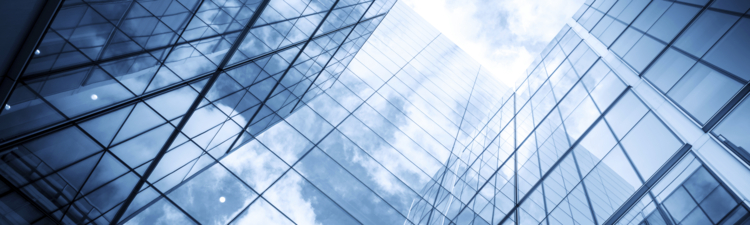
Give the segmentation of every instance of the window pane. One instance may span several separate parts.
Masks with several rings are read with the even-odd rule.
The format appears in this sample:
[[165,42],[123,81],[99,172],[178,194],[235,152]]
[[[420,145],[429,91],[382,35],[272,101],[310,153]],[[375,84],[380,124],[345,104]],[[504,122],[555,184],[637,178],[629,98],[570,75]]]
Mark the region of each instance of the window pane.
[[596,157],[596,161],[601,160],[612,148],[616,143],[616,141],[605,122],[598,122],[587,135],[580,143],[578,146],[581,150],[586,150],[591,154]]
[[334,201],[349,211],[355,218],[367,224],[397,224],[405,219],[395,210],[381,198],[333,160],[317,148],[311,152],[295,166],[295,169]]
[[300,134],[285,122],[280,122],[258,136],[257,139],[261,141],[266,147],[271,150],[288,164],[293,164],[307,151],[314,145],[306,138]]
[[133,218],[126,222],[126,224],[133,224],[156,223],[165,223],[169,221],[168,223],[181,224],[195,224],[190,218],[185,215],[177,208],[173,205],[166,199],[162,199],[150,206]]
[[673,3],[669,1],[652,1],[648,6],[638,17],[632,24],[634,27],[644,31],[648,30]]
[[639,120],[648,112],[648,108],[631,92],[627,92],[605,116],[605,118],[611,127],[618,139],[622,139]]
[[716,0],[711,6],[711,7],[742,13],[746,11],[750,8],[750,2],[743,0]]
[[204,224],[224,224],[228,222],[242,211],[251,201],[257,197],[257,194],[241,182],[232,174],[219,164],[215,164],[214,166],[198,175],[172,192],[168,195],[173,201],[187,212],[198,221]]
[[671,42],[674,38],[690,21],[699,11],[699,8],[680,4],[673,4],[649,30],[648,33],[666,42]]
[[680,221],[688,215],[697,205],[685,189],[681,187],[671,194],[663,203],[665,207],[676,221]]
[[701,201],[701,206],[709,217],[715,223],[717,223],[733,209],[737,204],[736,200],[729,194],[723,186],[718,186],[702,203]]
[[314,186],[294,171],[290,171],[273,185],[263,196],[280,211],[286,215],[294,222],[298,224],[331,224],[335,225],[360,224],[345,211],[338,206]]
[[592,98],[593,98],[600,110],[604,111],[623,91],[626,87],[625,85],[614,73],[610,72],[599,84],[591,93]]
[[689,225],[710,224],[712,224],[711,223],[703,212],[700,208],[696,208],[679,224]]
[[712,47],[733,24],[738,18],[737,16],[716,12],[711,10],[707,10],[697,19],[675,43],[674,45],[698,57],[702,56]]
[[696,118],[699,122],[704,123],[710,119],[743,85],[702,64],[697,64],[676,84],[674,88],[666,94],[673,99],[683,108]]
[[676,51],[670,48],[655,62],[649,70],[644,73],[645,77],[661,90],[665,92],[669,91],[672,87],[695,63],[695,61],[679,52]]
[[665,46],[665,45],[652,38],[647,36],[643,36],[630,50],[623,58],[626,61],[637,71],[642,71],[647,65],[653,61],[653,60]]
[[666,161],[681,147],[682,143],[670,132],[654,114],[648,113],[625,137],[621,142],[623,146],[643,178],[646,180]]
[[750,138],[746,137],[749,132],[750,134],[750,116],[750,100],[746,100],[741,103],[718,125],[714,131],[717,134],[724,137],[725,141],[730,143],[735,146],[743,148],[746,150],[750,149]]
[[633,28],[628,28],[617,40],[611,47],[610,49],[616,53],[620,56],[625,56],[628,52],[633,46],[643,35],[642,33]]
[[578,106],[564,122],[571,142],[573,142],[579,138],[590,126],[595,120],[599,117],[600,113],[590,98],[586,97],[582,103]]
[[750,60],[750,46],[747,42],[750,38],[750,19],[746,18],[743,18],[708,52],[704,59],[711,63],[720,67],[746,80],[750,80],[750,63],[746,63]]
[[288,169],[288,166],[280,159],[255,139],[249,143],[242,146],[235,150],[228,156],[222,159],[221,163],[246,183],[259,192],[263,192]]
[[702,167],[697,170],[685,181],[684,185],[686,189],[696,201],[701,202],[704,198],[708,196],[715,187],[719,185],[719,184],[716,180],[705,168]]
[[[620,147],[616,146],[604,159],[599,166],[605,166],[609,168],[613,174],[612,178],[619,178],[628,183],[621,183],[622,188],[626,189],[631,191],[627,193],[633,193],[636,189],[640,187],[642,183],[638,177],[634,169],[628,161]],[[629,196],[622,196],[626,198]]]
[[237,217],[233,222],[233,224],[259,225],[268,224],[280,224],[289,225],[293,224],[285,216],[275,209],[273,207],[270,203],[263,199],[259,199],[254,203],[242,214]]

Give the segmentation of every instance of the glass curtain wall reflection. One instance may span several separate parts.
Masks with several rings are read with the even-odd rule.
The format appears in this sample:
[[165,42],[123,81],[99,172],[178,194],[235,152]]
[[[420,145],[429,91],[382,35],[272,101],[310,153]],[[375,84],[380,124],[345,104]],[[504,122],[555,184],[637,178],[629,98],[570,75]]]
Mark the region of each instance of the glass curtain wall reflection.
[[749,3],[730,0],[588,0],[545,48],[513,88],[505,86],[477,62],[403,3],[392,1],[291,0],[239,1],[141,0],[106,2],[65,0],[0,113],[0,210],[0,223],[115,224],[179,223],[184,224],[707,224],[750,224],[750,155],[748,151],[748,69],[744,62],[750,60]]
[[[98,224],[163,220],[169,217],[170,223],[226,223],[233,220],[251,201],[236,205],[239,196],[249,198],[258,194],[238,181],[221,185],[232,192],[220,197],[233,209],[212,207],[221,213],[194,208],[208,204],[183,205],[167,196],[180,193],[180,187],[200,174],[211,174],[218,158],[276,124],[331,86],[393,5],[394,1],[282,0],[263,1],[245,0],[133,0],[129,1],[64,1],[15,86],[0,115],[0,138],[3,142],[2,166],[4,209],[3,223],[18,224],[31,223]],[[137,221],[148,215],[171,216]],[[211,212],[210,216],[190,215]]]

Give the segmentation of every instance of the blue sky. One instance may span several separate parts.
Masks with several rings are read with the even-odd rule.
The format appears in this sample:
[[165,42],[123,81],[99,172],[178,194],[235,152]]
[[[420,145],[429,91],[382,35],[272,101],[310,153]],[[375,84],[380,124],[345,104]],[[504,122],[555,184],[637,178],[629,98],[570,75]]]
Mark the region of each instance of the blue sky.
[[483,65],[503,82],[512,87],[515,80],[523,75],[526,68],[530,65],[534,58],[552,39],[567,21],[583,3],[585,0],[464,0],[460,1],[450,0],[402,0],[409,6]]

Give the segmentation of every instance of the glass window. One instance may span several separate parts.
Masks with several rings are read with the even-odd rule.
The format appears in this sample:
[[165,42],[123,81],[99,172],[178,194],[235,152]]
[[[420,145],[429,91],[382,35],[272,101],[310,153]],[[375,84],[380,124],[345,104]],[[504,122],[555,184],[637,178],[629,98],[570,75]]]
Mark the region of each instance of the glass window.
[[661,56],[643,75],[657,87],[664,92],[669,91],[673,86],[693,65],[696,61],[675,50],[670,48],[663,54]]
[[667,225],[667,223],[664,218],[658,210],[653,210],[652,208],[653,212],[645,219],[649,222],[646,224],[652,225],[650,224],[657,225]]
[[608,27],[607,27],[605,31],[599,36],[599,40],[604,44],[607,46],[611,46],[613,43],[620,35],[625,29],[628,26],[619,21],[615,21]]
[[295,169],[334,201],[341,205],[357,219],[367,224],[397,224],[403,222],[404,218],[380,197],[374,193],[351,174],[322,151],[317,148],[311,152],[295,166]]
[[572,143],[579,138],[599,116],[600,114],[593,102],[590,98],[586,97],[582,103],[577,107],[565,121],[565,127],[571,141]]
[[309,139],[314,143],[319,142],[333,127],[328,123],[314,111],[308,107],[303,105],[291,115],[286,118],[287,122],[291,125],[297,130]]
[[623,139],[621,143],[645,181],[660,168],[662,164],[670,158],[681,146],[682,142],[674,136],[668,128],[652,113],[648,113]]
[[628,5],[629,4],[633,1],[631,0],[620,0],[622,1],[617,1],[607,13],[609,15],[615,17],[619,16]]
[[169,135],[173,132],[174,128],[170,125],[166,124],[149,131],[128,141],[111,148],[111,151],[131,167],[135,167],[152,159],[163,146],[165,143]]
[[649,0],[633,0],[625,8],[617,17],[618,18],[628,24],[630,24],[643,10],[650,2]]
[[601,160],[613,147],[617,142],[610,131],[607,125],[603,122],[598,122],[587,135],[580,143],[577,147],[583,150],[596,157],[596,161]]
[[[587,28],[588,31],[592,30],[594,26],[598,23],[603,16],[604,14],[596,10],[592,9],[590,9],[586,14],[590,13],[591,11],[591,15],[584,21],[579,21],[583,23],[583,27]],[[586,17],[585,13],[581,18],[581,20],[584,20],[584,17]]]
[[128,117],[128,118],[117,133],[112,143],[117,143],[121,141],[125,140],[148,130],[158,125],[165,123],[165,121],[147,105],[142,103],[138,103]]
[[696,208],[689,214],[688,214],[680,224],[689,225],[710,224],[712,223],[709,220],[700,208]]
[[683,184],[686,189],[696,201],[700,202],[704,200],[719,184],[716,180],[704,167],[701,167],[695,171]]
[[63,113],[70,117],[77,116],[91,111],[129,98],[135,95],[98,67],[87,68],[55,74],[51,76],[31,81],[26,81],[31,87],[36,86],[40,88],[36,91],[45,99]]
[[602,34],[606,29],[614,20],[612,17],[608,16],[604,16],[602,19],[590,33],[595,36],[598,37],[602,35]]
[[340,123],[349,113],[339,104],[334,100],[327,94],[321,94],[307,104],[317,112],[330,123],[336,125]]
[[750,150],[750,139],[747,135],[750,131],[750,109],[750,100],[745,99],[714,129],[714,133],[721,136],[720,139],[731,144],[735,148],[739,147],[746,151]]
[[337,131],[334,131],[321,142],[319,147],[339,164],[385,200],[393,207],[398,210],[404,215],[408,214],[411,203],[411,199],[421,198],[400,180],[384,167],[380,164],[389,162],[378,162],[349,140],[344,135]]
[[729,213],[737,204],[736,200],[729,194],[723,186],[719,186],[700,203],[701,206],[704,210],[710,219],[715,223],[717,223]]
[[698,5],[703,6],[710,1],[708,0],[680,0],[678,1],[683,2],[690,3]]
[[[735,224],[742,219],[747,215],[748,211],[745,207],[738,207],[728,216],[727,217],[722,224]],[[745,221],[748,221],[747,218],[745,218]]]
[[685,32],[673,45],[698,57],[702,56],[715,44],[734,23],[739,17],[731,15],[710,10],[706,10]]
[[643,35],[642,33],[632,28],[628,28],[617,40],[611,47],[610,49],[616,53],[620,56],[625,56],[628,52],[633,46]]
[[288,166],[280,159],[256,140],[254,140],[246,144],[231,152],[229,156],[223,158],[220,162],[224,165],[252,188],[259,192],[263,192],[288,169]]
[[750,6],[750,2],[743,0],[715,0],[711,6],[711,7],[720,9],[727,10],[739,13],[743,13],[747,11]]
[[599,84],[590,94],[593,99],[601,111],[606,110],[611,104],[622,92],[626,87],[625,85],[614,73],[610,72]]
[[637,71],[642,71],[648,64],[652,62],[665,46],[665,45],[652,38],[648,36],[643,36],[630,50],[623,58],[626,61]]
[[263,199],[259,199],[254,203],[243,213],[236,218],[233,222],[235,224],[261,225],[266,224],[271,224],[290,225],[294,224],[286,217],[278,211],[269,203]]
[[56,170],[68,165],[81,159],[87,157],[101,149],[94,141],[90,139],[82,132],[76,128],[68,128],[24,144],[22,145],[54,170]]
[[[0,130],[4,131],[0,133],[0,138],[6,139],[53,123],[66,119],[49,105],[40,99],[24,84],[19,83],[14,90],[0,114]],[[8,82],[7,80],[2,82]]]
[[671,194],[663,203],[665,207],[676,221],[682,221],[697,205],[695,202],[684,188],[680,187]]
[[692,19],[700,10],[699,8],[680,4],[673,4],[648,31],[648,33],[665,42],[671,42],[674,38]]
[[622,139],[630,130],[649,110],[633,93],[629,91],[618,102],[605,116],[605,118],[614,132],[618,139]]
[[288,164],[293,164],[306,152],[314,145],[310,141],[285,122],[281,122],[261,134],[256,138],[262,142],[262,143],[275,153]]
[[677,103],[701,123],[706,123],[743,85],[702,64],[696,64],[667,94]]
[[195,219],[204,224],[224,224],[239,214],[258,195],[245,185],[232,174],[219,164],[216,164],[207,170],[202,172],[167,195],[178,205],[191,215]]
[[726,70],[746,80],[750,80],[750,63],[746,63],[750,61],[750,46],[747,42],[750,38],[750,19],[746,18],[742,18],[707,54],[703,59]]
[[195,222],[188,217],[166,199],[162,199],[147,208],[131,219],[124,224],[133,224],[156,223],[164,223],[187,224],[195,224]]
[[[599,221],[605,222],[614,211],[632,195],[641,184],[637,177],[634,170],[620,149],[616,148],[584,179],[589,197],[595,213]],[[575,156],[579,156],[578,151]],[[631,179],[633,183],[629,183]]]
[[267,201],[275,206],[280,211],[289,217],[290,219],[298,224],[331,224],[336,225],[361,224],[309,182],[307,181],[295,171],[290,171],[275,183],[263,196]]
[[175,185],[184,179],[189,169],[193,165],[195,161],[203,152],[201,149],[191,142],[188,142],[166,153],[163,159],[159,162],[151,175],[149,176],[148,181],[154,183],[157,188],[163,191],[167,191]]
[[643,31],[649,30],[652,26],[673,3],[669,1],[652,1],[648,6],[638,17],[632,24],[632,26],[639,29]]
[[[632,193],[642,185],[641,181],[633,168],[627,159],[622,150],[619,146],[615,146],[615,147],[604,159],[599,166],[607,166],[611,171],[609,172],[617,175],[610,177],[616,178],[620,178],[618,186],[623,185],[621,186],[630,191],[627,193]],[[621,181],[625,181],[627,183],[622,183]],[[627,196],[621,196],[624,197],[629,197]]]

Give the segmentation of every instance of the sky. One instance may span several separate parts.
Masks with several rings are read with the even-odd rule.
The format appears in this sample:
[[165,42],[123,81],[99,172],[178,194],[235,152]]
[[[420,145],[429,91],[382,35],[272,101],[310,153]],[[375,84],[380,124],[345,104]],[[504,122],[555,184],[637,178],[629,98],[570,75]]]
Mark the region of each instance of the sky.
[[470,55],[484,66],[501,81],[512,88],[515,80],[524,76],[525,71],[539,53],[550,42],[565,23],[586,0],[433,0],[401,0],[419,14]]

